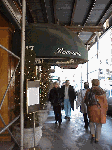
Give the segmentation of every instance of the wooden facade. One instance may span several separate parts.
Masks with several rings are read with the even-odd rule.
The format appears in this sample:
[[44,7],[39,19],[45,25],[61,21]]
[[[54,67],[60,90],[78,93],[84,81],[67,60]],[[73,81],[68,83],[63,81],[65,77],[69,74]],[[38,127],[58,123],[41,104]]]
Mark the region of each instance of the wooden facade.
[[[0,91],[1,89],[0,96],[0,104],[6,90],[11,77],[17,63],[17,60],[6,51],[1,48],[0,49]],[[15,118],[15,116],[13,112],[14,107],[15,107],[14,101],[15,95],[14,97],[15,85],[15,76],[12,82],[5,98],[4,102],[0,111],[0,113],[2,116],[7,126],[14,118]],[[0,44],[2,45],[9,50],[12,51],[12,39],[14,28],[11,24],[5,17],[0,14]],[[11,140],[11,136],[9,134],[7,130],[1,134],[0,135],[0,141],[9,141]],[[0,118],[0,131],[3,127],[4,129],[4,126]]]

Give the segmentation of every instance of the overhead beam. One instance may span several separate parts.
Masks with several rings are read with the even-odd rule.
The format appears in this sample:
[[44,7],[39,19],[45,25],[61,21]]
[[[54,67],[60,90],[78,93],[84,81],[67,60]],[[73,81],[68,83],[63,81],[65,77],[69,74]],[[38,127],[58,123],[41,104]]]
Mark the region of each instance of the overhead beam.
[[[87,13],[87,14],[82,23],[82,26],[85,26],[88,20],[92,10],[96,2],[96,0],[93,0]],[[80,33],[81,32],[78,32],[78,36]],[[82,28],[81,33],[83,29],[84,28]]]
[[67,28],[71,30],[72,31],[77,32],[81,32],[82,28],[83,30],[83,32],[100,32],[104,30],[103,27],[104,26],[64,26]]
[[86,43],[85,45],[88,45],[89,43],[96,35],[94,32]]
[[45,24],[46,23],[48,23],[48,18],[47,13],[45,0],[40,0],[41,6],[42,11]]
[[99,19],[96,24],[97,25],[99,25],[100,22],[106,13],[109,8],[112,4],[112,0],[110,0],[106,7],[102,13]]
[[86,16],[83,21],[82,26],[84,26],[86,24],[89,17],[94,6],[96,2],[96,0],[93,0],[88,11]]
[[[99,19],[96,24],[96,26],[100,25],[100,23],[102,19],[106,13],[109,8],[110,6],[111,8],[112,2],[111,0],[110,0],[105,9],[102,13]],[[94,32],[86,43],[87,44],[91,43],[90,42],[96,35]],[[101,31],[97,31],[95,32],[99,32]],[[103,31],[104,31],[104,30],[103,29]]]
[[74,0],[74,4],[72,14],[71,20],[71,24],[69,25],[73,25],[73,20],[76,8],[77,0]]

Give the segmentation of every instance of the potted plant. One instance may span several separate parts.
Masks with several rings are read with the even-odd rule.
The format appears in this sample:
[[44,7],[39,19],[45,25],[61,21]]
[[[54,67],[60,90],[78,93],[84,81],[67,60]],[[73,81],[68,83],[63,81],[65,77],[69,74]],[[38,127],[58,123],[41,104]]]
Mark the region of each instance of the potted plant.
[[[25,78],[24,87],[24,140],[23,142],[24,148],[30,148],[34,147],[34,131],[33,126],[34,128],[33,118],[33,114],[27,114],[26,107],[26,100],[27,96],[26,93],[26,79],[35,80],[37,79],[35,71],[36,71],[35,65],[34,64],[36,55],[35,52],[29,49],[27,50],[26,48],[25,61],[25,65],[24,80]],[[14,112],[15,116],[19,115],[20,113],[20,81],[19,83],[20,78],[20,74],[21,74],[20,70],[20,66],[18,66],[18,68],[16,72],[15,81],[15,107]],[[38,121],[38,117],[36,117],[35,132],[35,146],[39,144],[37,143],[40,141],[42,134],[42,126],[40,125]],[[20,118],[13,126],[13,134],[18,143],[20,144],[21,135],[20,134]]]
[[[34,140],[33,127],[33,114],[27,114],[26,107],[26,96],[27,98],[26,91],[26,79],[35,80],[40,76],[39,81],[40,79],[40,108],[35,114],[36,122],[35,135],[36,141],[35,145],[37,145],[42,135],[42,127],[45,122],[47,119],[50,106],[48,103],[49,82],[50,67],[47,63],[43,63],[41,67],[40,75],[37,76],[36,73],[35,59],[36,55],[35,52],[29,49],[27,51],[26,49],[25,60],[25,65],[24,80],[25,78],[24,87],[24,142],[24,148],[30,148],[34,146],[33,144]],[[20,83],[19,83],[21,71],[20,73],[20,66],[19,66],[16,72],[16,83],[15,104],[15,111],[14,109],[15,116],[20,114]],[[17,138],[18,143],[20,143],[20,120],[18,120],[18,124],[17,122],[14,126],[14,133],[16,140]]]
[[50,67],[45,61],[44,64],[43,62],[41,66],[40,77],[40,109],[37,111],[36,116],[38,118],[40,125],[43,125],[47,119],[49,111],[49,109],[50,105],[48,108],[49,103],[48,102],[48,98],[49,86],[50,80],[49,82],[50,74],[49,76],[50,72]]
[[[35,135],[34,132],[34,127],[33,129],[34,125],[33,118],[33,114],[28,114],[26,115],[25,113],[24,120],[25,120],[24,123],[24,136],[23,141],[24,139],[23,144],[24,148],[31,148],[38,145],[39,142],[42,136],[42,126],[40,126],[40,123],[39,125],[38,120],[36,120],[35,125]],[[13,125],[13,134],[18,143],[20,144],[21,135],[20,134],[21,130],[20,132],[20,123],[17,123]],[[34,135],[35,137],[36,140],[35,140],[34,139]],[[35,146],[34,144],[34,140],[35,142]]]

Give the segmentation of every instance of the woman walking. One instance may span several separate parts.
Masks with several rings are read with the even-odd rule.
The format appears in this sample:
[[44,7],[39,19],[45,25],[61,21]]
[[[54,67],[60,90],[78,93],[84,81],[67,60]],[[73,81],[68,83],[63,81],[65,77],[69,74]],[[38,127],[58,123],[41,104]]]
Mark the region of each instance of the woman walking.
[[100,83],[98,79],[93,79],[92,82],[92,88],[87,90],[86,94],[85,95],[85,102],[87,106],[88,118],[89,116],[90,124],[91,140],[92,144],[95,139],[95,143],[98,143],[99,139],[100,139],[101,131],[102,124],[105,124],[106,122],[106,114],[108,109],[108,105],[105,91],[100,87],[99,86]]
[[84,100],[85,94],[86,92],[89,87],[89,83],[88,82],[84,82],[84,89],[82,90],[78,93],[78,97],[76,102],[76,106],[77,110],[79,106],[81,107],[80,111],[82,112],[80,113],[84,113],[83,114],[85,125],[84,127],[87,129],[88,129],[88,123],[89,125],[87,114],[87,107],[85,103],[84,104]]
[[55,120],[57,121],[55,123],[56,125],[58,120],[60,126],[62,121],[61,114],[61,101],[62,103],[61,98],[61,94],[58,82],[54,82],[54,86],[50,91],[49,96],[49,100],[51,103],[51,104],[53,107],[54,112],[55,116]]

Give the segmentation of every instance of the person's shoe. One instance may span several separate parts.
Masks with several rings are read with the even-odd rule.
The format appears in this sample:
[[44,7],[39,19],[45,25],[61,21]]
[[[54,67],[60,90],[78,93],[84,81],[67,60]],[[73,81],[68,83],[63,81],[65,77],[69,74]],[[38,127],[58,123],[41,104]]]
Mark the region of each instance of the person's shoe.
[[85,129],[88,129],[88,126],[84,126]]
[[57,121],[54,123],[57,124]]
[[91,143],[92,145],[95,140],[95,137],[91,137]]
[[99,141],[95,139],[95,143],[98,144],[99,142]]
[[59,127],[61,124],[61,122],[59,122]]
[[64,119],[67,119],[67,117],[66,115]]
[[91,137],[91,145],[95,140],[95,136],[93,134]]

